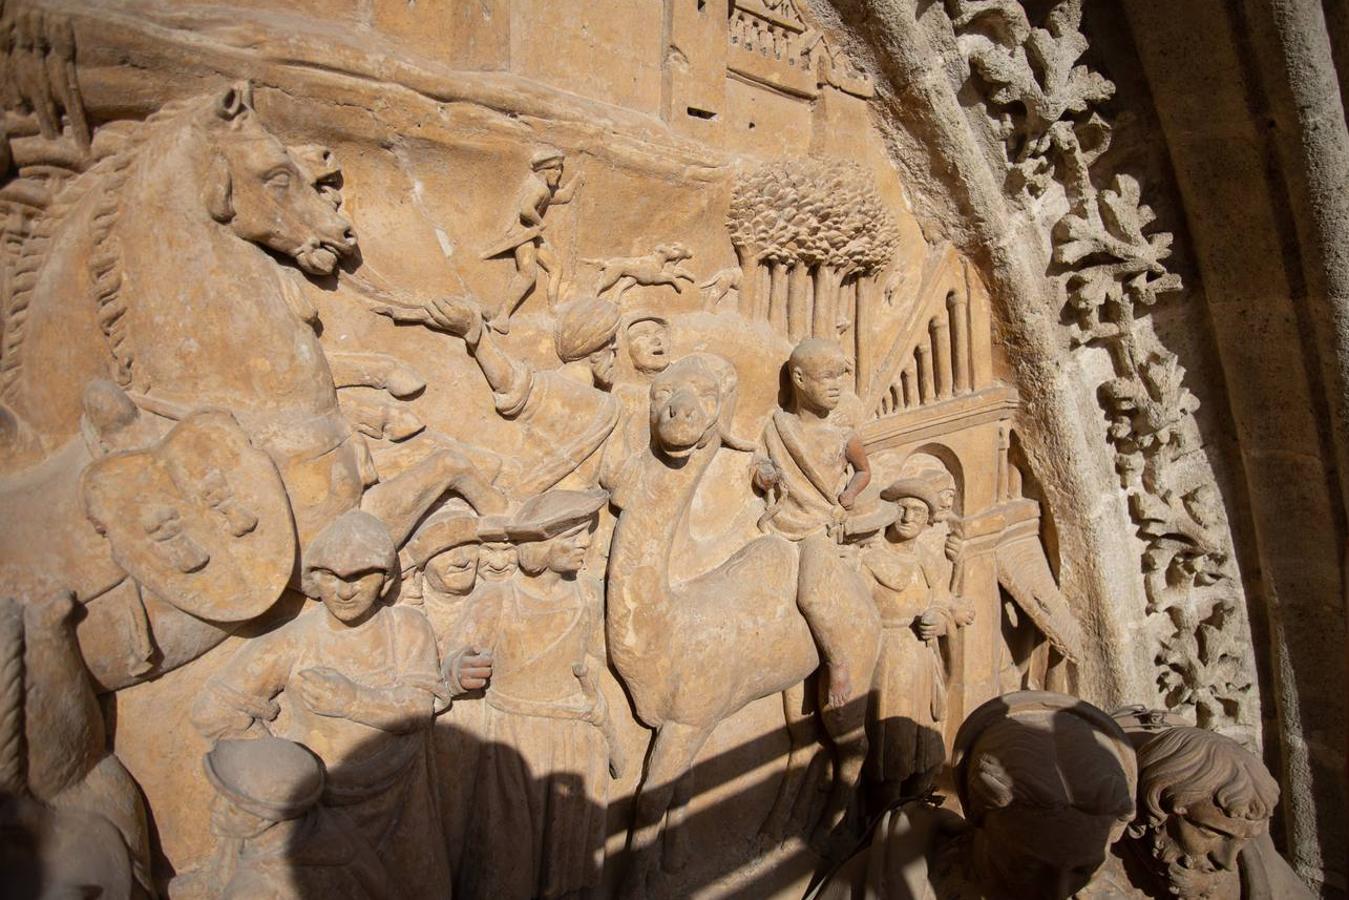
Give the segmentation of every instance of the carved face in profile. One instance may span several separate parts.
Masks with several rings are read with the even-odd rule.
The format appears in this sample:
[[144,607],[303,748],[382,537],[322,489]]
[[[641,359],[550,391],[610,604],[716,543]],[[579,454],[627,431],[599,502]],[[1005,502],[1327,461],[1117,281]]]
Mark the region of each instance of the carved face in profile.
[[444,594],[463,596],[471,592],[476,582],[479,564],[480,547],[475,543],[466,543],[446,549],[426,562],[424,573],[427,583],[435,590]]
[[633,323],[627,331],[628,351],[634,367],[638,372],[650,375],[664,370],[669,365],[667,328],[664,323],[653,319],[645,319]]
[[356,239],[349,222],[338,213],[333,203],[318,190],[308,169],[273,135],[259,124],[246,88],[232,88],[217,102],[214,113],[217,120],[210,129],[215,139],[204,188],[209,212],[217,221],[227,224],[237,236],[295,259],[300,268],[312,275],[331,275],[339,260],[355,252]]
[[580,571],[585,561],[586,554],[591,544],[594,521],[577,526],[550,540],[547,562],[548,569],[563,575],[571,575]]
[[1139,751],[1140,779],[1139,783],[1140,819],[1130,830],[1157,880],[1173,895],[1191,900],[1232,896],[1239,894],[1237,859],[1247,842],[1264,834],[1278,798],[1278,786],[1259,759],[1225,736],[1192,727],[1174,727],[1151,739]]
[[488,541],[481,544],[478,553],[478,574],[486,581],[497,582],[507,580],[516,572],[518,565],[517,549],[511,542]]
[[1265,819],[1255,822],[1226,815],[1210,798],[1184,808],[1184,813],[1172,815],[1159,827],[1149,828],[1144,835],[1155,866],[1162,870],[1171,894],[1189,900],[1234,896],[1237,891],[1237,862],[1239,854],[1247,842],[1263,833],[1267,827]]
[[841,350],[828,342],[820,342],[825,345],[816,351],[801,355],[800,359],[791,366],[791,377],[798,405],[819,412],[829,412],[837,407],[846,388],[849,369],[848,363]]
[[601,348],[589,354],[588,359],[594,383],[598,388],[607,389],[612,386],[614,379],[616,356],[616,339],[612,339]]

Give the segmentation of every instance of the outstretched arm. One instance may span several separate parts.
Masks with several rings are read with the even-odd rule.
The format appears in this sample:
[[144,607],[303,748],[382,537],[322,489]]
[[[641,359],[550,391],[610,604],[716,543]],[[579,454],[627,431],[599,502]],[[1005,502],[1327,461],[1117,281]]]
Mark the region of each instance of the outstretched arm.
[[426,725],[432,717],[436,698],[431,691],[410,684],[397,684],[389,688],[372,688],[356,683],[335,670],[325,667],[313,667],[299,673],[295,686],[307,706],[318,715],[349,719],[387,732],[402,733],[414,731]]
[[576,193],[584,183],[584,179],[582,175],[578,174],[561,186],[553,195],[551,202],[552,205],[561,205],[569,203],[574,197]]

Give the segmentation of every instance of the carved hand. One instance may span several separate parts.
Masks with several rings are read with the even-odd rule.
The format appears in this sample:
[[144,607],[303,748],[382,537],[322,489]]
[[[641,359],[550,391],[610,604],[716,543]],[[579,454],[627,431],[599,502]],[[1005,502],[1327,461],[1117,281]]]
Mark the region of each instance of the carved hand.
[[453,693],[458,694],[486,687],[492,677],[493,655],[490,650],[480,652],[474,648],[468,648],[451,658],[446,675]]
[[771,460],[761,459],[754,464],[752,471],[752,479],[755,487],[764,492],[768,492],[782,483],[782,472]]
[[846,510],[851,510],[860,490],[850,488],[845,490],[839,495],[838,500],[839,504]]
[[952,533],[947,536],[945,543],[945,554],[950,561],[956,562],[963,551],[964,539],[956,534]]
[[941,612],[935,609],[927,609],[915,622],[917,633],[922,640],[929,641],[947,633],[948,625],[946,618]]
[[462,337],[471,344],[476,344],[482,325],[482,313],[473,302],[465,298],[436,298],[425,304],[424,308],[427,314],[429,325],[456,336]]
[[320,715],[332,717],[346,717],[356,702],[359,689],[355,684],[340,673],[328,667],[315,667],[299,672],[297,688],[302,700],[314,712]]

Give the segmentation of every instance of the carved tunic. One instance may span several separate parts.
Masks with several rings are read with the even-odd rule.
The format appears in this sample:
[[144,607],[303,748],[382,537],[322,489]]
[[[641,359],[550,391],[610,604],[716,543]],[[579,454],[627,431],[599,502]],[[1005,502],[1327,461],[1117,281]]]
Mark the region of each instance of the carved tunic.
[[874,694],[868,730],[871,750],[868,759],[868,776],[879,781],[899,781],[941,765],[945,754],[939,723],[944,714],[945,698],[944,664],[939,649],[922,641],[914,629],[915,622],[926,610],[935,606],[947,617],[948,629],[954,628],[948,608],[938,602],[935,583],[914,547],[898,547],[886,541],[866,551],[862,558],[882,625],[882,641],[874,681]]
[[574,669],[598,652],[599,585],[586,579],[561,584],[552,596],[539,596],[528,590],[528,579],[504,586],[498,595],[499,616],[493,642],[494,673],[484,701],[482,733],[484,748],[476,777],[475,815],[477,823],[465,850],[459,885],[461,898],[556,897],[598,884],[603,858],[607,796],[608,748],[602,731],[594,722],[600,702],[583,689]]
[[287,691],[292,679],[311,667],[331,667],[365,688],[380,689],[411,685],[443,700],[446,692],[439,672],[433,634],[423,614],[406,607],[382,608],[360,625],[350,627],[333,622],[324,608],[313,608],[277,630],[249,641],[208,685],[216,716],[225,720],[240,713],[271,723],[271,733],[307,746],[324,761],[328,774],[322,804],[341,808],[387,864],[399,897],[445,897],[449,888],[449,871],[440,842],[429,845],[420,837],[440,825],[429,760],[429,720],[400,735],[347,718],[317,715],[295,696],[282,705],[273,699]]
[[539,458],[522,461],[522,476],[515,490],[521,494],[538,493],[558,485],[574,473],[566,486],[589,487],[598,483],[603,447],[618,423],[621,406],[616,398],[589,385],[583,384],[557,370],[539,372],[522,363],[513,361],[511,383],[504,391],[493,391],[494,404],[501,416],[523,422],[529,435],[531,447],[541,448],[543,455]]

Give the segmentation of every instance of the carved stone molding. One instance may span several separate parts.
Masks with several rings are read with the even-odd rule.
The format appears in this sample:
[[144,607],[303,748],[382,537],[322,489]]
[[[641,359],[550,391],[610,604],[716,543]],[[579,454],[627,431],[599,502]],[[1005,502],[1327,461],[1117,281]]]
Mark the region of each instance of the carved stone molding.
[[[1070,346],[1100,346],[1108,352],[1115,376],[1099,385],[1098,393],[1132,518],[1144,548],[1141,558],[1159,696],[1168,707],[1194,717],[1200,726],[1228,731],[1251,744],[1258,743],[1255,679],[1243,590],[1232,560],[1231,538],[1210,472],[1185,463],[1200,450],[1193,414],[1199,402],[1184,386],[1184,371],[1174,353],[1159,342],[1146,319],[1159,298],[1182,290],[1181,277],[1167,267],[1173,235],[1150,229],[1155,217],[1135,176],[1115,171],[1104,185],[1095,165],[1109,147],[1111,126],[1098,107],[1114,95],[1113,83],[1080,61],[1089,44],[1081,32],[1082,0],[1058,0],[1037,24],[1016,0],[949,0],[946,6],[956,39],[1006,162],[1006,195],[1045,230],[1053,251],[1048,276],[1055,283]],[[1046,221],[1044,212],[1065,206],[1067,211]]]

